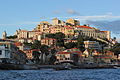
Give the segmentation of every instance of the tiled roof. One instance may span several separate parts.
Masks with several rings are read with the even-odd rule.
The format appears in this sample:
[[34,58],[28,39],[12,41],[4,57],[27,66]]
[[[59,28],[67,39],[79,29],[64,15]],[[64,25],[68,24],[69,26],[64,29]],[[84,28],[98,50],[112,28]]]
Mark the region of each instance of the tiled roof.
[[14,45],[17,46],[22,46],[22,43],[18,42],[15,42]]
[[109,32],[107,31],[99,31],[102,32]]
[[59,52],[56,54],[71,54],[71,52]]
[[82,28],[93,29],[92,27],[86,26],[77,26],[75,27]]
[[63,26],[66,28],[73,29],[73,27],[69,26]]

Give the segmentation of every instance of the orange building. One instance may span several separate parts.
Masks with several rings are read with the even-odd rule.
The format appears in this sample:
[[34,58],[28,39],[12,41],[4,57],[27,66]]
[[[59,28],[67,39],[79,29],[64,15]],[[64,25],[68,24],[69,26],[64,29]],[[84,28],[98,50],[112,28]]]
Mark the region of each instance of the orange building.
[[57,44],[56,43],[56,39],[50,38],[45,38],[41,40],[41,45],[48,45],[49,46]]

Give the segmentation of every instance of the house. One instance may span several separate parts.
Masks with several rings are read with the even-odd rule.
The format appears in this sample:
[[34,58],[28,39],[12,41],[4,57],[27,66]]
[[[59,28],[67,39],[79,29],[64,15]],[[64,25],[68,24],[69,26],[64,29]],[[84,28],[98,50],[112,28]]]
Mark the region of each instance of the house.
[[79,49],[75,48],[71,48],[73,49],[69,49],[62,51],[56,53],[57,62],[59,63],[60,62],[67,62],[65,61],[72,62],[82,62],[82,53]]
[[98,43],[100,42],[92,41],[84,41],[85,48],[88,49],[96,49],[100,50],[101,48],[100,44]]
[[[7,41],[0,41],[0,58],[1,62],[10,63],[22,63],[20,64],[25,63],[26,59],[26,57],[23,52],[20,52],[18,48],[18,47],[15,46],[13,42]],[[24,61],[23,62],[23,60],[24,60]]]
[[55,45],[57,40],[52,38],[45,38],[41,40],[41,44],[43,45],[47,45],[50,46]]

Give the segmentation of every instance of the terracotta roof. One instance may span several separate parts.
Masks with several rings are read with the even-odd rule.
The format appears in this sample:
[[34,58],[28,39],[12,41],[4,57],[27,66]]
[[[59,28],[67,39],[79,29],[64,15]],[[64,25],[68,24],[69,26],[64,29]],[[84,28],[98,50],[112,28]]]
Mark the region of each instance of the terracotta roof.
[[102,32],[109,32],[107,31],[99,31]]
[[93,29],[92,27],[86,26],[77,26],[75,27],[82,28]]
[[70,29],[73,29],[73,27],[69,26],[63,26]]
[[29,32],[26,30],[19,30],[22,32]]
[[18,42],[15,42],[14,45],[17,46],[22,46],[22,43]]
[[71,54],[71,52],[59,52],[56,54]]
[[41,39],[44,40],[57,40],[53,38],[43,38],[45,39]]

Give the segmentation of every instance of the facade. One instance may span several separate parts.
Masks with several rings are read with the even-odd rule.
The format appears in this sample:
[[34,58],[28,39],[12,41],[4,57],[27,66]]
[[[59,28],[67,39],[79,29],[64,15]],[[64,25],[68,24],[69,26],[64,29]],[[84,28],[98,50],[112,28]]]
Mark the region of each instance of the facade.
[[65,39],[64,42],[65,43],[73,42],[77,42],[77,40],[75,40]]
[[12,57],[10,55],[10,50],[8,49],[4,46],[0,46],[0,59],[4,59]]
[[52,19],[52,25],[59,25],[62,26],[67,24],[63,21],[58,19],[59,18],[56,18]]
[[96,39],[97,38],[105,39],[106,37],[109,41],[110,39],[110,31],[100,31],[100,30],[93,27],[88,26],[90,25],[85,25],[81,26],[79,21],[72,19],[65,20],[67,21],[63,23],[67,23],[65,24],[61,23],[61,20],[60,20],[56,18],[55,17],[52,21],[52,24],[44,23],[45,24],[41,23],[37,26],[36,31],[41,31],[39,32],[47,34],[50,33],[54,33],[61,32],[65,34],[67,39],[68,38],[71,37],[69,38],[76,37],[79,35],[83,36],[84,37],[92,37]]
[[5,42],[0,42],[0,51],[1,55],[0,53],[0,59],[2,62],[13,63],[17,63],[21,64],[26,62],[26,57],[24,53],[19,51],[18,47],[17,47],[12,43],[14,42],[3,41]]
[[51,46],[56,44],[56,39],[50,38],[45,38],[41,40],[41,45],[46,45]]
[[2,39],[6,39],[7,35],[6,31],[5,30],[2,34]]
[[33,52],[32,50],[24,50],[25,55],[26,53],[27,59],[33,59],[32,51]]
[[35,40],[41,40],[42,35],[41,37],[42,33],[38,31],[33,31],[21,30],[17,30],[16,34],[19,42],[24,43],[24,42],[27,43],[25,42],[31,43]]
[[92,37],[96,39],[96,38],[100,38],[105,39],[106,37],[109,41],[110,39],[110,31],[101,31],[98,29],[91,27],[87,26],[89,25],[86,25],[82,26],[75,26],[74,29],[76,33],[78,36],[77,32],[78,33],[84,37],[84,36],[87,37]]
[[86,49],[96,49],[100,50],[101,48],[100,44],[98,43],[100,42],[92,41],[84,41],[84,45]]
[[71,18],[67,20],[66,19],[66,24],[69,25],[80,25],[80,22],[77,20],[75,20]]
[[68,61],[73,62],[83,62],[82,52],[77,48],[71,48],[73,49],[69,49],[62,51],[61,51],[56,54],[57,62],[59,63],[60,62],[64,62]]

